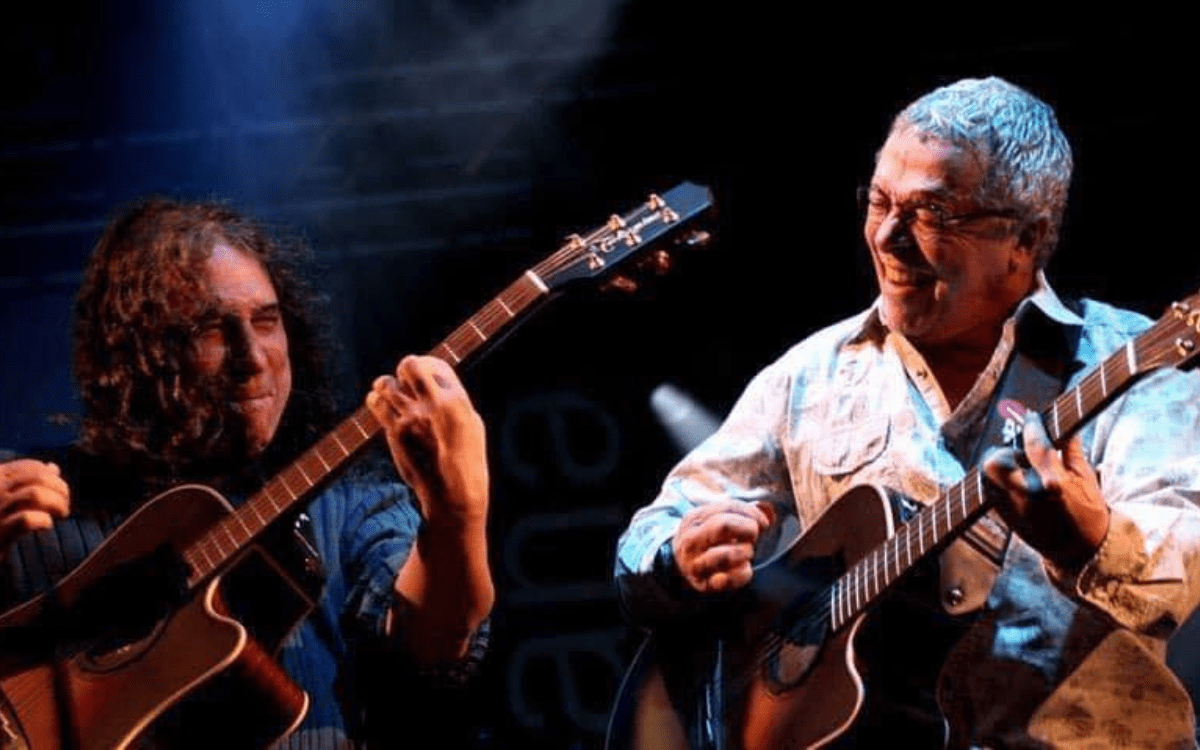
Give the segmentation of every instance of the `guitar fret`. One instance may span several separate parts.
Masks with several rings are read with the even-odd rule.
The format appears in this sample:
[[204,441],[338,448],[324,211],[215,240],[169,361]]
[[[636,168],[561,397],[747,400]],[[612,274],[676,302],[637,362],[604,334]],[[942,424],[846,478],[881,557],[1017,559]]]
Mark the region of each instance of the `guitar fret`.
[[861,594],[862,606],[864,606],[870,601],[871,563],[873,563],[873,558],[867,558],[864,562],[862,570],[861,587]]
[[298,461],[292,465],[298,473],[303,477],[304,481],[308,486],[304,488],[306,490],[311,488],[314,483],[307,473],[304,470],[303,464]]
[[348,421],[356,427],[361,434],[364,439],[368,439],[372,436],[362,427],[362,425],[358,422],[357,414],[351,416],[351,417]]
[[266,524],[266,519],[259,511],[257,498],[253,498],[246,504],[254,514],[258,523],[260,528]]
[[1084,413],[1084,409],[1082,401],[1082,394],[1080,388],[1077,387],[1072,390],[1074,390],[1077,413],[1077,420],[1081,420]]
[[314,486],[322,480],[329,469],[320,458],[314,452],[310,451],[301,455],[298,463],[303,466],[306,477],[309,477],[310,486]]
[[321,464],[325,472],[331,471],[333,467],[325,459],[321,454],[319,448],[322,446],[319,444],[313,449],[312,453]]
[[185,560],[192,571],[194,575],[202,577],[207,575],[209,571],[205,562],[200,557],[200,550],[190,548],[184,554]]
[[481,342],[486,342],[488,338],[484,333],[475,323],[473,319],[466,321],[472,330],[476,333],[479,338]]
[[250,529],[247,525],[240,512],[233,512],[232,516],[239,523],[248,540],[253,535]]
[[879,555],[874,553],[871,557],[871,573],[868,582],[868,588],[867,592],[868,598],[872,597],[878,589],[879,565]]
[[[223,526],[219,525],[213,529],[212,540],[213,546],[217,553],[218,560],[222,560],[226,558],[229,553],[223,548],[220,532],[225,530]],[[230,543],[234,540],[230,539]],[[235,544],[233,548],[237,548]]]
[[[249,539],[249,535],[245,533],[244,529],[237,528],[242,525],[240,521],[236,521],[228,516],[221,524],[224,534],[231,542],[233,551],[237,549]],[[231,515],[236,517],[236,513]]]
[[1108,392],[1106,381],[1106,371],[1108,363],[1106,359],[1099,368],[1099,378],[1101,394],[1101,398],[1107,398]]
[[920,511],[917,515],[918,524],[917,529],[919,554],[923,555],[925,551],[924,544],[924,533],[923,528],[924,522],[925,510]]
[[203,546],[199,546],[196,551],[203,557],[203,564],[207,569],[204,574],[207,575],[213,568],[212,562],[209,558],[207,551]]
[[859,566],[857,565],[851,569],[851,583],[850,600],[852,609],[857,611],[858,603],[858,574]]
[[869,599],[869,582],[868,561],[864,561],[864,563],[861,567],[860,572],[858,594],[858,607],[865,607]]
[[875,594],[877,584],[879,556],[877,552],[871,555],[865,583],[864,601],[869,602]]
[[330,436],[339,449],[343,452],[343,456],[348,456],[350,452],[342,442],[337,434],[336,430],[330,433]]
[[292,488],[288,483],[287,471],[285,471],[279,475],[280,484],[286,492],[290,495],[292,500],[296,499],[300,494]]
[[277,478],[265,487],[263,493],[264,498],[269,500],[273,511],[272,515],[283,510],[287,502],[281,504],[275,493],[280,492],[281,479]]

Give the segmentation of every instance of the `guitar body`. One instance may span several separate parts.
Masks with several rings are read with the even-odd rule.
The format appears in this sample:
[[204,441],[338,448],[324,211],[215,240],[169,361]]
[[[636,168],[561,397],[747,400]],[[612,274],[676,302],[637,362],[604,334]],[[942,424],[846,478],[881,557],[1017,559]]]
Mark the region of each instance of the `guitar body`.
[[[5,642],[0,667],[0,747],[87,750],[165,745],[173,747],[212,747],[218,738],[224,747],[262,747],[295,728],[307,709],[307,695],[293,684],[242,624],[229,615],[221,595],[223,578],[215,577],[195,591],[187,591],[180,578],[179,552],[232,510],[216,492],[200,486],[183,486],[159,495],[137,511],[51,591],[5,614],[0,623]],[[208,684],[196,701],[180,702]],[[171,719],[151,728],[166,713]],[[186,733],[171,730],[186,723]]]
[[776,640],[795,612],[809,605],[847,567],[870,552],[891,534],[895,527],[890,501],[883,490],[870,485],[851,489],[828,509],[815,525],[782,552],[758,568],[733,621],[720,623],[715,630],[690,630],[691,624],[653,634],[638,652],[620,688],[607,739],[607,750],[771,750],[827,747],[851,727],[864,701],[863,682],[856,667],[854,643],[862,621],[862,615],[831,635],[827,622],[801,634],[793,633],[765,659],[763,645]]

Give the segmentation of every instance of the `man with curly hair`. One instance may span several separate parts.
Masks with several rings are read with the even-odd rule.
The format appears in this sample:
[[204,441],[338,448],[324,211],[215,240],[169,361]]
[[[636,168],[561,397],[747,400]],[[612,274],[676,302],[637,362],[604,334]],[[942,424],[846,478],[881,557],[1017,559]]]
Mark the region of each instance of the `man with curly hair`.
[[[216,488],[236,504],[334,425],[335,409],[328,368],[329,339],[323,301],[304,279],[302,244],[275,241],[258,223],[222,205],[151,199],[139,203],[111,221],[90,258],[76,305],[75,367],[84,409],[81,439],[58,461],[20,459],[0,464],[0,597],[9,605],[46,590],[78,564],[142,502],[177,483],[198,482]],[[393,375],[377,378],[365,403],[382,428],[400,483],[369,463],[330,481],[292,524],[271,530],[266,542],[299,581],[315,578],[316,607],[286,638],[278,658],[284,669],[311,697],[303,725],[284,741],[283,747],[338,748],[361,745],[368,730],[388,745],[414,739],[416,717],[397,718],[398,709],[419,705],[418,692],[457,687],[473,672],[487,643],[486,619],[494,599],[485,532],[489,488],[483,423],[451,367],[437,358],[409,356],[402,360]],[[363,716],[370,701],[388,705],[388,726]]]
[[[856,709],[859,720],[842,739],[859,747],[942,747],[946,728],[951,748],[1195,748],[1195,721],[1188,695],[1164,663],[1167,639],[1200,600],[1200,377],[1171,369],[1150,374],[1106,407],[1060,450],[1032,410],[1019,426],[1008,388],[1039,381],[1044,404],[1062,387],[1072,387],[1151,324],[1143,316],[1092,300],[1066,301],[1053,292],[1043,271],[1056,243],[1072,167],[1071,150],[1050,106],[1005,80],[966,79],[921,96],[895,117],[863,194],[863,231],[880,294],[868,310],[807,337],[754,377],[720,428],[672,470],[654,502],[638,511],[617,547],[616,577],[626,609],[634,620],[663,629],[668,649],[696,630],[696,622],[735,603],[759,577],[753,562],[783,514],[794,516],[806,534],[827,519],[815,539],[869,539],[865,514],[838,512],[834,502],[857,485],[879,486],[899,502],[874,506],[901,519],[938,500],[979,465],[998,491],[998,516],[987,515],[943,552],[935,515],[917,515],[894,555],[874,558],[862,580],[889,581],[907,557],[929,552],[937,568],[920,568],[871,611],[856,642],[865,663],[866,702],[859,711],[851,678],[815,685],[820,704],[844,689],[843,713],[795,705],[786,727],[820,726],[827,738],[842,731]],[[864,583],[818,598],[832,609],[812,618],[815,629],[860,606],[870,591]],[[788,693],[764,676],[754,706],[786,705]],[[801,660],[782,657],[762,674],[794,675]],[[821,655],[852,666],[857,655],[831,646]],[[1016,446],[987,438],[1007,419]],[[1115,389],[1119,366],[1105,373]],[[745,731],[769,724],[746,720]]]

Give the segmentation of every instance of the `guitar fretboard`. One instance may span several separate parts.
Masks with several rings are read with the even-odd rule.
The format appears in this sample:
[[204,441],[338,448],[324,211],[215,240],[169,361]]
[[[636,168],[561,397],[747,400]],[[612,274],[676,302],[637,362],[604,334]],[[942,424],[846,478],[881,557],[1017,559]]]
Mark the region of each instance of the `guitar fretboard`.
[[[830,588],[831,626],[836,630],[852,620],[917,563],[928,555],[939,550],[995,504],[995,489],[976,468],[935,501],[924,507],[884,543],[855,563]],[[1169,314],[1145,332],[1111,355],[1076,385],[1058,396],[1041,415],[1051,440],[1058,447],[1108,402],[1175,349],[1180,349],[1179,356],[1190,356],[1194,343],[1177,338],[1179,308],[1175,317]]]

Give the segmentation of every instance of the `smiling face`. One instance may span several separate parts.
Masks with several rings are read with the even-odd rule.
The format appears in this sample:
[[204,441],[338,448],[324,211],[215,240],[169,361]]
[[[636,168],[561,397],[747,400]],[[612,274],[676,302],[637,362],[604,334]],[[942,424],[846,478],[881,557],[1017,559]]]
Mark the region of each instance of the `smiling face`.
[[219,242],[204,265],[205,280],[217,308],[199,325],[195,341],[197,366],[202,375],[227,377],[232,385],[232,405],[244,420],[248,447],[252,455],[257,455],[271,442],[278,428],[292,388],[292,377],[287,338],[276,292],[262,264],[249,255]]
[[870,187],[869,205],[864,230],[879,284],[883,322],[917,344],[955,344],[993,346],[1001,323],[1033,285],[1035,271],[1031,233],[1018,231],[1016,220],[987,211],[976,202],[985,176],[984,164],[967,151],[938,139],[923,139],[910,129],[892,133],[880,153]]

